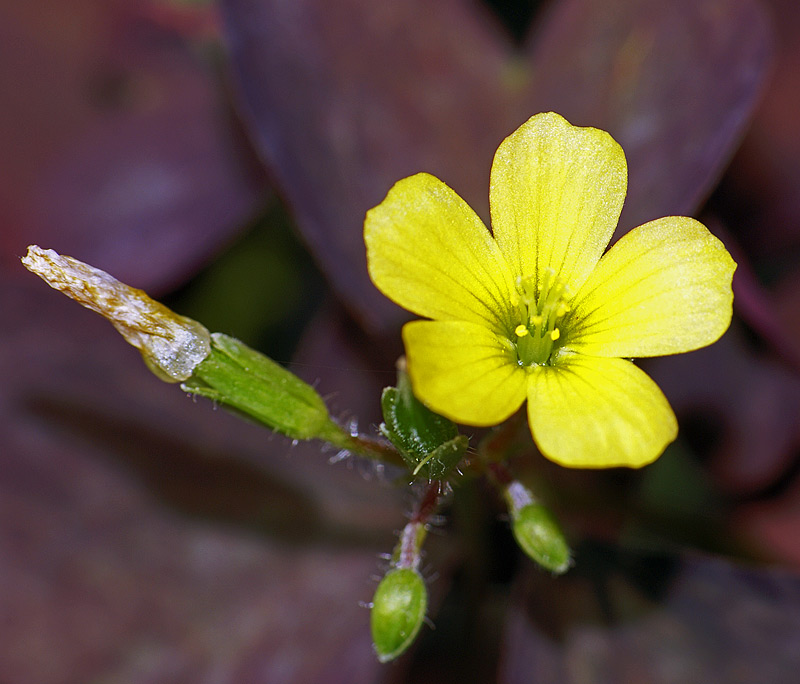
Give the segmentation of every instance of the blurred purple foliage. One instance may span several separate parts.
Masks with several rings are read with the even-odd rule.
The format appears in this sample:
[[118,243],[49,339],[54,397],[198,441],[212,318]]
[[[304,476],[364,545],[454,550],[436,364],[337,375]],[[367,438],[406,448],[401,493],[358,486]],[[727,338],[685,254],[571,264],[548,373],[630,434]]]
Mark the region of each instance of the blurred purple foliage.
[[[500,682],[792,682],[796,672],[800,505],[800,377],[800,210],[796,190],[800,172],[799,8],[789,0],[584,0],[542,3],[522,44],[515,44],[489,7],[474,0],[407,1],[224,0],[217,6],[162,0],[0,3],[0,278],[4,342],[0,350],[0,682],[66,684],[90,681],[267,683],[489,681],[500,657]],[[579,547],[577,568],[562,579],[518,572],[513,551],[487,522],[496,502],[474,487],[455,493],[453,530],[432,540],[429,558],[437,631],[425,630],[418,650],[390,668],[379,667],[369,649],[367,602],[408,500],[373,468],[330,466],[316,444],[295,446],[155,381],[108,325],[48,290],[16,262],[31,241],[72,254],[155,294],[168,293],[218,257],[272,197],[265,178],[270,177],[331,287],[296,352],[294,370],[317,384],[337,415],[357,418],[363,430],[378,420],[379,388],[392,382],[401,314],[372,288],[366,276],[361,233],[363,214],[401,177],[424,169],[443,178],[487,218],[488,172],[497,143],[535,111],[556,109],[577,124],[605,127],[623,144],[630,163],[630,191],[620,230],[669,213],[696,213],[726,171],[705,209],[707,221],[737,255],[737,320],[722,342],[706,351],[648,364],[680,415],[685,436],[655,467],[640,474],[561,471],[532,458],[531,473],[547,479],[572,537],[605,536],[609,546]],[[675,530],[707,525],[704,515],[713,505],[712,549],[788,564],[789,572],[740,567],[734,559],[618,551],[613,542],[648,523],[643,504],[647,487],[664,495],[660,544],[698,543]],[[666,479],[660,467],[683,463],[691,477]]]
[[769,53],[765,18],[756,3],[684,0],[664,4],[629,0],[574,0],[553,4],[526,45],[516,50],[489,15],[460,0],[439,2],[369,3],[353,0],[332,4],[317,0],[288,3],[259,0],[225,0],[222,4],[227,38],[247,123],[306,240],[339,292],[369,327],[396,326],[399,314],[368,282],[361,229],[364,212],[379,202],[396,180],[423,169],[444,179],[486,218],[490,161],[499,142],[535,111],[556,110],[577,125],[595,125],[610,131],[624,147],[630,166],[629,192],[620,226],[627,228],[664,215],[691,213],[712,186],[740,136],[760,88]]
[[251,155],[213,68],[214,35],[188,40],[157,20],[154,3],[81,0],[67,5],[39,0],[11,7],[0,7],[0,90],[6,94],[0,120],[4,134],[0,139],[0,221],[8,227],[3,232],[4,264],[30,242],[40,242],[67,254],[81,254],[85,262],[102,263],[105,269],[158,293],[184,282],[243,226],[265,200],[267,190],[264,174]]
[[[506,645],[499,680],[503,684],[530,684],[585,681],[595,684],[633,684],[641,682],[677,682],[703,684],[707,682],[787,684],[800,665],[800,654],[796,647],[800,623],[800,584],[795,576],[784,572],[747,569],[703,556],[630,553],[598,546],[585,548],[578,556],[581,565],[563,581],[528,572],[521,577],[508,615]],[[546,600],[557,593],[563,598],[557,602]]]

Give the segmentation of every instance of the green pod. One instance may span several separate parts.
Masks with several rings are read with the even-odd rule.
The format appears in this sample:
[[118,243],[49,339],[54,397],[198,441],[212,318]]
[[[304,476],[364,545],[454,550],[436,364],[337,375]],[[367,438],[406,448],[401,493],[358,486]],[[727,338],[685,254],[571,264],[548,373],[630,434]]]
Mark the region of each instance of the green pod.
[[518,544],[528,557],[546,569],[556,574],[563,574],[569,568],[571,560],[569,547],[558,522],[549,510],[539,503],[528,503],[515,511],[512,511],[512,528],[513,534]]
[[330,418],[327,408],[318,393],[308,384],[272,360],[235,339],[219,332],[211,335],[211,354],[196,367],[192,376],[183,385],[184,390],[206,397],[235,410],[293,439],[337,439],[342,431]]
[[428,597],[424,580],[416,569],[408,568],[395,568],[386,574],[379,584],[374,596],[371,609],[371,629],[374,648],[379,661],[383,663],[393,660],[403,653],[414,641],[423,623],[426,614]]

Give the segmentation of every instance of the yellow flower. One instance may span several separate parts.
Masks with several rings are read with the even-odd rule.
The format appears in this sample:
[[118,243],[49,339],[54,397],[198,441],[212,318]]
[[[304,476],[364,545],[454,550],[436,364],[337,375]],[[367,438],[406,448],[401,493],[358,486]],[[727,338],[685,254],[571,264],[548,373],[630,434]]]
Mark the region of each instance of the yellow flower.
[[573,126],[556,113],[534,115],[499,146],[491,169],[490,200],[493,236],[469,206],[450,188],[432,175],[420,173],[396,183],[382,203],[366,213],[365,230],[369,274],[382,293],[408,310],[433,320],[409,322],[403,329],[408,371],[416,396],[430,408],[457,422],[479,426],[496,425],[512,415],[527,398],[529,426],[540,451],[552,460],[569,467],[642,466],[655,460],[678,434],[675,416],[658,386],[628,359],[686,352],[715,342],[729,326],[732,314],[732,276],[736,265],[722,244],[700,223],[688,217],[665,217],[631,230],[603,255],[618,221],[626,192],[627,168],[623,151],[607,132]]

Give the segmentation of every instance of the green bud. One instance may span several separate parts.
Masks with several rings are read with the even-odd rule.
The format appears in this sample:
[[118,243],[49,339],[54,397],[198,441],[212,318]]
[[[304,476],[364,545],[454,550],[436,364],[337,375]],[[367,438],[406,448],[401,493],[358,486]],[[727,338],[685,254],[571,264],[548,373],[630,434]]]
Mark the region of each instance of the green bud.
[[539,503],[528,503],[512,513],[512,531],[517,542],[527,556],[546,569],[554,573],[559,574],[566,572],[570,565],[570,550],[558,523],[549,510]]
[[373,599],[371,611],[371,628],[373,643],[379,661],[383,663],[393,660],[404,652],[415,639],[423,623],[427,607],[428,596],[424,581],[417,570],[410,568],[395,568],[386,574],[378,586]]
[[443,479],[459,462],[465,454],[468,444],[468,437],[458,434],[457,426],[450,420],[433,412],[416,399],[406,374],[401,368],[398,373],[398,387],[388,387],[383,390],[381,401],[384,423],[380,427],[382,433],[399,451],[414,475],[420,475],[430,480]]
[[194,375],[182,385],[185,390],[208,398],[225,405],[293,439],[336,439],[341,436],[341,430],[331,419],[322,398],[312,387],[272,360],[235,339],[215,332],[211,337],[211,353],[195,368]]

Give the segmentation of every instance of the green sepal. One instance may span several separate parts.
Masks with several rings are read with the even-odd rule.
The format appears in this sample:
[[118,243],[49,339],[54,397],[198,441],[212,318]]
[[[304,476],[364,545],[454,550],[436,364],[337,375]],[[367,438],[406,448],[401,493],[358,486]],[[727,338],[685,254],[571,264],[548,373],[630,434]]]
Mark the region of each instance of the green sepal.
[[388,387],[383,390],[381,401],[384,423],[380,427],[381,432],[399,451],[412,473],[430,479],[444,479],[461,460],[468,446],[468,437],[458,434],[458,427],[450,420],[433,412],[415,398],[406,374],[400,369],[397,387]]
[[571,560],[569,547],[558,522],[549,510],[544,506],[538,503],[528,503],[512,513],[512,528],[513,534],[518,544],[528,557],[546,569],[556,574],[563,574],[570,566]]
[[312,387],[272,360],[235,339],[220,333],[213,333],[211,337],[211,354],[195,368],[193,375],[181,386],[187,391],[210,399],[235,410],[293,439],[335,439],[341,436],[341,428],[332,421],[323,400]]
[[423,623],[427,609],[428,596],[424,580],[415,568],[395,568],[386,574],[379,584],[374,596],[371,609],[371,630],[374,648],[379,661],[383,663],[393,660],[404,652],[414,641]]

